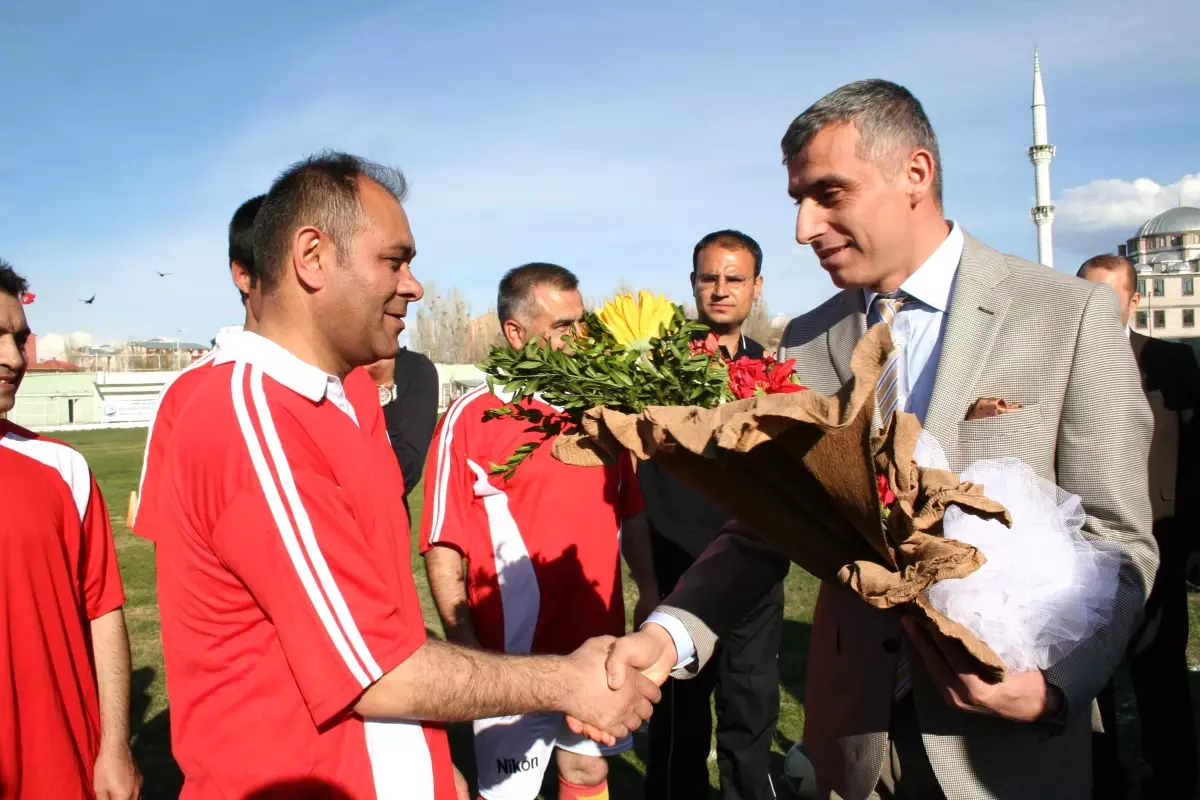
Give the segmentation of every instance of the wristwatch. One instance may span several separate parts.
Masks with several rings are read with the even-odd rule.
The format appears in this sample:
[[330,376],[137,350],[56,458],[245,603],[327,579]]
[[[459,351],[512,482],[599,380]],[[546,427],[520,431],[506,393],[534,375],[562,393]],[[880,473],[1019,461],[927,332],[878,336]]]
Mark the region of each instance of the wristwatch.
[[387,385],[378,385],[379,398],[381,406],[385,406],[396,400],[397,396],[397,389],[394,384]]

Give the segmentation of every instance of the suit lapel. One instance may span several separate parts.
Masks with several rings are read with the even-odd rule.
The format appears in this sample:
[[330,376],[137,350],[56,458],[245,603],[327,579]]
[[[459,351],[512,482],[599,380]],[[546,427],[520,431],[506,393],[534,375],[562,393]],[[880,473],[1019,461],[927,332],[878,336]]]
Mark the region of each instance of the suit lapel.
[[842,304],[839,313],[839,319],[828,329],[827,340],[830,358],[839,379],[843,384],[851,379],[850,364],[854,349],[860,339],[866,334],[866,317],[863,309],[861,290],[843,290],[840,296]]
[[1008,297],[993,290],[1009,273],[1000,255],[967,234],[947,313],[941,353],[938,362],[933,393],[923,426],[947,447],[956,436],[958,422],[962,420],[975,397],[970,396],[984,368],[991,360],[991,351],[1008,309],[1010,301]]

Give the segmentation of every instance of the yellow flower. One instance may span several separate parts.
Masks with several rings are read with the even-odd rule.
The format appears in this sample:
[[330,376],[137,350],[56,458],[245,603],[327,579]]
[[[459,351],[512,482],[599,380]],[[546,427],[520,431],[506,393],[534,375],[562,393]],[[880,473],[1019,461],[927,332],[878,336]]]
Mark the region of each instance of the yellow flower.
[[624,347],[631,350],[648,351],[651,338],[661,337],[669,327],[675,312],[675,305],[664,296],[655,296],[642,289],[636,301],[631,295],[619,295],[606,303],[597,315],[604,328]]

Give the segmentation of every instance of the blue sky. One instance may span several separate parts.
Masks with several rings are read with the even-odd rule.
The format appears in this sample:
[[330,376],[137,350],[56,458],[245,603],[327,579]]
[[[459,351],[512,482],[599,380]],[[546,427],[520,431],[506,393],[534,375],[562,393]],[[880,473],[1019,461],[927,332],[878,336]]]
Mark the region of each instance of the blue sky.
[[589,297],[608,293],[620,279],[684,299],[694,240],[715,228],[738,227],[761,241],[769,310],[798,314],[834,291],[808,250],[797,245],[777,142],[792,118],[824,93],[857,77],[883,77],[903,83],[921,98],[941,139],[948,214],[990,244],[1022,256],[1034,257],[1030,112],[1033,46],[1041,48],[1055,158],[1056,256],[1061,269],[1118,244],[1146,217],[1183,199],[1200,206],[1198,3],[1187,0],[992,3],[764,2],[558,3],[206,2],[6,3],[0,15],[0,254],[30,278],[39,299],[28,311],[38,332],[88,331],[99,341],[158,336],[203,340],[241,314],[224,262],[228,215],[292,160],[330,146],[401,166],[413,184],[408,208],[420,254],[414,266],[421,279],[463,289],[477,314],[494,302],[494,286],[504,269],[529,260],[557,261],[577,271]]

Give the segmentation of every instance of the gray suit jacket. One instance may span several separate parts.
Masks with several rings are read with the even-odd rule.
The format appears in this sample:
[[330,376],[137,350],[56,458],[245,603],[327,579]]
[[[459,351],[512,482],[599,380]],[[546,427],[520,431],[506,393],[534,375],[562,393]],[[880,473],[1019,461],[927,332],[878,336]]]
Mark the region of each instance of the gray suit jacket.
[[[968,235],[946,315],[942,352],[925,426],[945,448],[952,469],[961,470],[973,460],[1009,456],[1021,458],[1041,475],[1082,498],[1088,535],[1115,543],[1125,556],[1114,622],[1047,672],[1047,680],[1062,690],[1068,702],[1064,728],[1049,736],[1044,725],[1019,724],[953,710],[944,703],[918,657],[913,659],[913,697],[928,757],[947,798],[1079,799],[1090,798],[1090,706],[1121,659],[1153,581],[1157,561],[1147,489],[1147,458],[1153,423],[1112,290],[997,252]],[[903,633],[897,613],[872,609],[841,586],[824,584],[815,610],[807,675],[805,746],[815,768],[821,798],[833,791],[846,800],[865,798],[876,785],[885,753],[897,654]],[[714,641],[779,578],[778,557],[733,526],[720,535],[665,602],[664,610],[680,618],[697,644],[699,667],[711,656]],[[849,379],[850,353],[867,328],[860,291],[847,290],[789,324],[781,344],[782,358],[795,358],[797,374],[814,390],[831,393]],[[996,417],[966,421],[968,409],[982,396],[1022,403],[1022,409]]]

